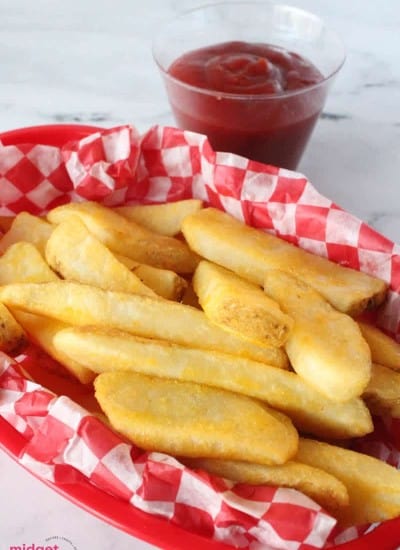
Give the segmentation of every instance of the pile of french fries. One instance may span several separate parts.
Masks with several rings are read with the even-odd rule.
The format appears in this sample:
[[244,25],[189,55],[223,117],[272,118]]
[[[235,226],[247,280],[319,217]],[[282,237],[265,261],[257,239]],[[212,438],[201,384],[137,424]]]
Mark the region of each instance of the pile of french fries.
[[359,318],[367,308],[378,308],[384,301],[387,289],[385,282],[312,255],[276,237],[247,226],[230,216],[193,199],[169,204],[109,208],[93,202],[72,203],[55,208],[44,218],[22,212],[11,220],[1,219],[3,234],[0,243],[0,350],[17,354],[29,340],[36,343],[84,385],[93,386],[97,401],[112,427],[144,449],[170,453],[188,465],[235,481],[295,488],[314,499],[346,526],[385,520],[400,515],[400,472],[382,461],[348,449],[351,440],[374,431],[370,413],[400,416],[400,344]]

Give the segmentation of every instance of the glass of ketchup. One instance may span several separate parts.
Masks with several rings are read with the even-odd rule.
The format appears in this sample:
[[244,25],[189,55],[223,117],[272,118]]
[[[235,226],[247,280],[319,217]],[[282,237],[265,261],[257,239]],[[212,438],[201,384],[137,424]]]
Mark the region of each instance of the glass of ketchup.
[[201,7],[182,14],[161,28],[153,43],[153,55],[163,77],[173,114],[180,128],[206,134],[214,150],[235,153],[257,161],[290,169],[296,168],[323,107],[331,83],[344,62],[345,56],[343,45],[337,35],[326,27],[322,20],[315,15],[294,7],[264,2],[228,2]]

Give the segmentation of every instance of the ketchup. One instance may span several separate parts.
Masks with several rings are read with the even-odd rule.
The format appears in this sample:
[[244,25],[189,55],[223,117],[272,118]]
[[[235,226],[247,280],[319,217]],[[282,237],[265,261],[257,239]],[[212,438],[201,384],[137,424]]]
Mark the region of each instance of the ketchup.
[[255,160],[291,169],[296,168],[325,100],[325,86],[315,86],[325,78],[313,64],[299,55],[279,47],[266,44],[234,41],[214,45],[188,52],[173,62],[168,71],[170,78],[166,79],[171,104],[178,125],[182,128],[206,134],[215,151],[227,151],[239,154]]

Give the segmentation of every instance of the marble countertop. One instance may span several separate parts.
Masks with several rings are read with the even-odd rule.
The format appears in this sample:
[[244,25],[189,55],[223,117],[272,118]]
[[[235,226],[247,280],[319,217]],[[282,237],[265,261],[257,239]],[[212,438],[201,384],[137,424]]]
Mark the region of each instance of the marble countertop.
[[[201,2],[189,0],[114,0],[108,3],[89,0],[71,0],[67,3],[55,0],[0,0],[0,45],[1,59],[0,82],[0,131],[37,124],[72,122],[109,126],[131,122],[142,132],[155,123],[174,124],[161,81],[151,57],[151,38],[164,19],[181,10],[196,6]],[[346,64],[336,80],[323,113],[299,168],[313,183],[318,190],[361,218],[395,241],[400,242],[400,78],[399,48],[400,6],[398,0],[387,0],[379,4],[373,0],[296,0],[295,4],[318,13],[342,35],[348,52]],[[19,467],[8,456],[0,452],[0,550],[8,550],[11,545],[41,545],[46,538],[58,536],[60,550],[74,547],[78,550],[145,550],[153,547],[117,530],[63,499]]]

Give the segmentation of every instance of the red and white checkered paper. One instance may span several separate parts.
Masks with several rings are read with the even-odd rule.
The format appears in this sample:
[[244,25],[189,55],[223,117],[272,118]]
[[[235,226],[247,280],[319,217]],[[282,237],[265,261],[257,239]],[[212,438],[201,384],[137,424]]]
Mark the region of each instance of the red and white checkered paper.
[[[224,210],[255,227],[272,232],[314,253],[384,279],[390,284],[389,297],[379,319],[380,325],[393,336],[400,337],[400,248],[365,224],[318,193],[303,175],[252,161],[232,154],[213,152],[205,136],[176,129],[156,126],[141,136],[129,125],[94,133],[81,141],[68,143],[62,148],[32,144],[0,147],[0,215],[15,214],[23,210],[41,214],[61,203],[91,199],[110,205],[169,202],[189,198],[200,198],[210,205]],[[254,550],[307,550],[327,548],[355,538],[375,527],[351,528],[339,533],[334,519],[307,497],[294,490],[232,483],[198,471],[192,471],[165,454],[144,452],[120,438],[100,421],[65,396],[58,397],[29,379],[23,372],[24,361],[39,360],[29,351],[14,361],[0,353],[0,414],[25,437],[26,445],[18,460],[39,476],[59,484],[75,482],[84,476],[100,488],[151,514],[160,515],[189,530],[236,547]],[[378,421],[375,432],[361,441],[359,448],[396,466],[400,464],[398,445],[400,426],[397,420]]]

